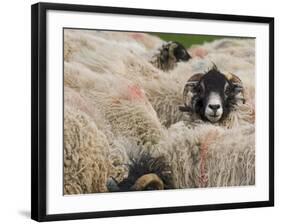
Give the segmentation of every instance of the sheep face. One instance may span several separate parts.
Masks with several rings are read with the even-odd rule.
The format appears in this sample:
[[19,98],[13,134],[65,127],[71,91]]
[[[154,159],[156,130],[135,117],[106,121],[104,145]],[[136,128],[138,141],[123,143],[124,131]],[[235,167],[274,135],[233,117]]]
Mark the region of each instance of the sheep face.
[[216,71],[212,70],[202,77],[202,78],[198,84],[197,89],[197,96],[193,98],[195,109],[200,115],[203,119],[206,119],[212,122],[216,122],[220,120],[225,112],[226,115],[228,109],[225,105],[228,96],[225,91],[229,88],[229,82],[224,75]]
[[183,45],[177,42],[170,41],[162,45],[161,49],[159,49],[159,52],[155,55],[154,56],[154,60],[152,60],[152,62],[155,66],[164,71],[168,71],[173,69],[179,61],[180,62],[187,62],[191,57]]
[[240,100],[244,101],[243,92],[243,88],[241,80],[236,76],[232,74],[226,75],[220,72],[215,68],[214,68],[203,74],[197,74],[191,77],[187,83],[185,87],[184,94],[184,99],[185,107],[180,109],[188,111],[198,114],[201,118],[203,120],[209,121],[213,123],[218,122],[222,120],[226,117],[233,108],[234,105]]
[[177,42],[174,42],[173,50],[173,54],[175,57],[177,62],[183,61],[187,61],[192,58],[191,57],[188,53],[183,45]]

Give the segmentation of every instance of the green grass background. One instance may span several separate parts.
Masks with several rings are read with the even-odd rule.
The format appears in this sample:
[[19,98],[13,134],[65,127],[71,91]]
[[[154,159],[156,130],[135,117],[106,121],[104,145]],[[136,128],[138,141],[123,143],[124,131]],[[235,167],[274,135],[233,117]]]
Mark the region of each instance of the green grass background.
[[166,41],[176,41],[182,44],[187,48],[195,44],[202,44],[206,42],[210,42],[215,40],[218,39],[224,38],[223,36],[219,36],[203,35],[184,34],[178,34],[160,33],[152,33],[150,34],[155,35]]
[[162,40],[167,41],[176,41],[182,44],[186,48],[188,48],[192,46],[193,45],[197,45],[202,44],[206,42],[211,42],[217,39],[228,38],[237,38],[242,39],[253,38],[251,37],[241,37],[237,36],[235,37],[227,36],[223,36],[205,35],[187,34],[181,34],[163,33],[151,33],[149,34],[154,35],[160,37]]

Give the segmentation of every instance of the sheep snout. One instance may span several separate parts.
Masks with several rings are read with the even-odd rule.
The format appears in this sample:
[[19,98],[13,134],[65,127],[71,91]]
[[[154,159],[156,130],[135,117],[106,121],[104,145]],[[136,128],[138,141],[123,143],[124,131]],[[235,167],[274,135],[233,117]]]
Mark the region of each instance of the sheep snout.
[[222,101],[220,95],[217,93],[211,93],[207,102],[205,110],[205,116],[208,120],[212,122],[216,122],[220,120],[222,116],[223,112],[222,105]]

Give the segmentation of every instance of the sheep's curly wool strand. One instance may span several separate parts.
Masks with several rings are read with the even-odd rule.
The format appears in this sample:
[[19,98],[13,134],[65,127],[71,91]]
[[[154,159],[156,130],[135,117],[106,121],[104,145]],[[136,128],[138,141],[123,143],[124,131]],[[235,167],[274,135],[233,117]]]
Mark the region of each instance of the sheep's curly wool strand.
[[75,114],[75,110],[67,107],[65,108],[64,129],[64,194],[72,194],[86,192],[103,192],[107,190],[105,184],[104,184],[110,171],[109,165],[109,161],[106,160],[109,153],[109,145],[103,133],[98,130],[96,126],[84,113],[78,110]]

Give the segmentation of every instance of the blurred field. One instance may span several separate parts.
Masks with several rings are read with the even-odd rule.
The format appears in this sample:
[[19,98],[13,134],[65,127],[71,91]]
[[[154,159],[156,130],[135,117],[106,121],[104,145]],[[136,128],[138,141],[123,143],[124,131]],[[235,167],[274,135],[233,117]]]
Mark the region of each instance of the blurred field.
[[[182,44],[187,48],[191,47],[193,45],[197,45],[202,44],[206,42],[211,42],[217,39],[228,38],[232,38],[234,37],[227,36],[223,36],[205,35],[187,34],[178,34],[160,33],[151,33],[149,34],[157,36],[166,41],[176,41]],[[243,39],[253,39],[250,37],[238,37],[238,36],[234,38]]]
[[175,41],[179,42],[185,46],[187,48],[195,44],[202,44],[206,42],[210,42],[214,40],[224,38],[223,36],[202,35],[184,34],[177,34],[159,33],[152,33],[152,35],[155,35],[166,41]]

